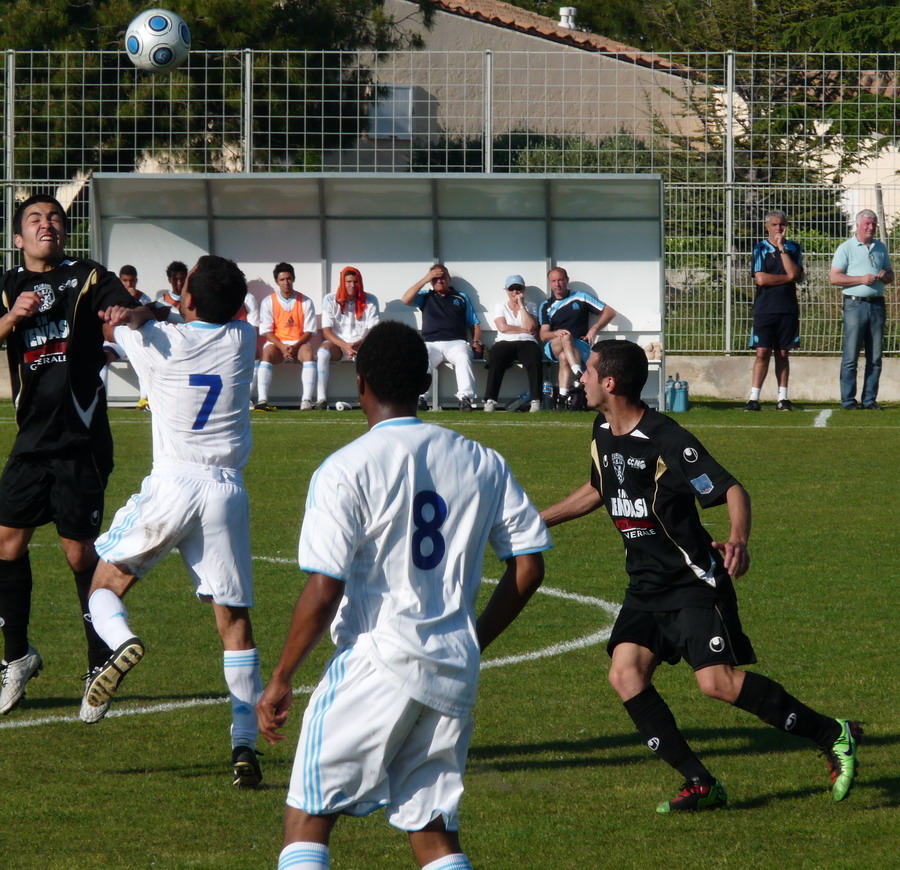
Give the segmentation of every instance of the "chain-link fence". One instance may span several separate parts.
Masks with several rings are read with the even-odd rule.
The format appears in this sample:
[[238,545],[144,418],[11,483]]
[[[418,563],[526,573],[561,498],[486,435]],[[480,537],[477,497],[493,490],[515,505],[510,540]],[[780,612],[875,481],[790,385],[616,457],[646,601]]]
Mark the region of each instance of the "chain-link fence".
[[[838,353],[840,333],[839,292],[826,282],[830,256],[850,231],[850,216],[861,207],[880,208],[893,231],[893,215],[900,210],[899,158],[894,143],[898,123],[897,56],[802,54],[611,55],[559,46],[550,51],[407,51],[378,55],[342,52],[193,52],[186,67],[164,76],[136,71],[121,52],[5,52],[0,77],[3,118],[2,188],[3,252],[7,267],[15,261],[9,217],[16,200],[33,191],[55,189],[71,209],[74,253],[88,250],[88,177],[92,171],[217,172],[657,172],[666,180],[667,346],[670,352],[727,353],[746,350],[753,290],[749,257],[768,208],[785,209],[806,252],[806,280],[801,291],[803,353]],[[889,295],[887,353],[900,353],[896,323],[899,306]]]

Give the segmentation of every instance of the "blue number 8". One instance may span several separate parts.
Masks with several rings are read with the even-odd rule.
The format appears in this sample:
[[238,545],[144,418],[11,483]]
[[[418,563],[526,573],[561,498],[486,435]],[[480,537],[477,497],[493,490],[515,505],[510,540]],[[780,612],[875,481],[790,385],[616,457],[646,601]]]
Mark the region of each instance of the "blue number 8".
[[[446,549],[445,540],[438,530],[446,519],[449,510],[444,500],[435,491],[423,491],[416,494],[413,501],[413,519],[416,529],[412,538],[412,559],[415,566],[421,570],[432,570],[442,561]],[[423,552],[423,544],[426,540],[431,542],[430,552]],[[431,507],[430,515],[426,516],[425,507]]]

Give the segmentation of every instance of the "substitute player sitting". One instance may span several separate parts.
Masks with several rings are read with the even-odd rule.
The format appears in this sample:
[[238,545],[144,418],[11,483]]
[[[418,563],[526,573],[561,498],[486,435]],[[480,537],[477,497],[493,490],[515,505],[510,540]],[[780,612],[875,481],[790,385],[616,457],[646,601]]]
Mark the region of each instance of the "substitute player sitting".
[[[661,663],[677,664],[682,658],[691,666],[701,693],[755,715],[766,724],[817,744],[830,761],[833,800],[842,801],[848,794],[856,774],[859,726],[853,721],[832,718],[811,709],[767,676],[739,668],[757,662],[753,647],[742,629],[733,581],[749,570],[750,498],[744,487],[708,454],[701,443],[672,419],[649,408],[639,398],[649,372],[645,351],[634,342],[609,340],[595,344],[582,379],[588,405],[599,412],[593,426],[591,478],[568,497],[541,513],[549,526],[572,520],[604,506],[623,540],[629,584],[607,646],[611,660],[609,679],[647,747],[684,777],[684,785],[674,798],[658,804],[657,813],[710,809],[726,805],[726,791],[689,746],[666,702],[653,685],[654,672]],[[713,541],[697,513],[696,502],[705,508],[726,504],[730,530],[727,539]]]
[[[544,349],[545,355],[551,362],[558,362],[558,393],[561,403],[567,407],[573,407],[569,398],[570,391],[579,389],[579,380],[597,333],[615,317],[617,312],[610,306],[583,292],[572,292],[569,287],[569,275],[563,267],[555,267],[548,272],[551,297],[540,307],[540,340],[545,343]],[[599,316],[589,327],[590,317],[594,312]]]
[[201,601],[211,602],[224,650],[224,672],[232,703],[232,761],[236,787],[254,787],[262,778],[255,750],[257,724],[254,707],[262,688],[248,609],[253,603],[248,500],[241,473],[251,450],[249,400],[256,336],[249,323],[232,319],[246,296],[246,281],[233,261],[204,255],[189,274],[180,302],[185,324],[157,323],[146,309],[107,308],[104,320],[115,326],[115,340],[124,345],[153,405],[153,468],[140,489],[116,515],[108,532],[97,540],[98,564],[91,589],[90,610],[93,627],[114,652],[105,664],[92,670],[86,691],[87,703],[98,708],[108,703],[126,673],[144,656],[144,646],[129,625],[122,597],[171,550],[178,549]]
[[268,403],[268,393],[272,378],[273,366],[283,363],[299,362],[302,366],[301,375],[301,385],[302,391],[301,410],[311,410],[313,397],[316,386],[316,366],[310,339],[317,330],[315,309],[312,300],[294,289],[295,277],[294,267],[283,261],[274,267],[273,274],[279,290],[264,298],[260,307],[259,332],[264,341],[257,377],[258,400],[255,407],[257,411],[273,411],[277,409]]
[[[272,743],[284,736],[276,731],[285,724],[292,699],[291,677],[330,625],[337,651],[307,706],[288,795],[280,868],[327,869],[329,835],[340,814],[364,815],[384,806],[389,823],[407,832],[417,863],[429,870],[471,870],[458,838],[458,811],[480,667],[480,653],[516,616],[543,579],[543,551],[550,546],[549,536],[536,511],[499,454],[453,432],[415,419],[417,399],[429,384],[426,346],[414,329],[397,322],[383,322],[371,331],[357,354],[357,386],[370,431],[329,457],[312,477],[300,538],[298,563],[311,575],[297,602],[284,650],[258,706],[261,732]],[[476,625],[475,609],[487,542],[507,567]]]
[[339,289],[335,292],[326,296],[322,304],[322,333],[325,339],[317,352],[317,394],[316,409],[323,410],[327,408],[327,389],[329,377],[329,364],[343,359],[354,360],[365,335],[379,322],[379,303],[375,296],[364,292],[362,275],[358,269],[347,267],[341,271]]

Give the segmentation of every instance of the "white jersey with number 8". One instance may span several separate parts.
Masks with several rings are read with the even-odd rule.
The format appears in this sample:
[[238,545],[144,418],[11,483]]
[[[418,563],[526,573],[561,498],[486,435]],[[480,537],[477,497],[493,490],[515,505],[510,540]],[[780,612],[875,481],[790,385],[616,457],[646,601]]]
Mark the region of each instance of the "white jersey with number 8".
[[448,430],[410,417],[384,421],[324,461],[311,480],[299,545],[299,565],[304,571],[322,573],[345,582],[345,594],[330,632],[339,650],[352,646],[371,655],[392,681],[412,698],[447,715],[461,716],[473,709],[481,660],[475,630],[475,610],[485,547],[488,542],[501,560],[550,548],[550,538],[544,523],[499,453]]

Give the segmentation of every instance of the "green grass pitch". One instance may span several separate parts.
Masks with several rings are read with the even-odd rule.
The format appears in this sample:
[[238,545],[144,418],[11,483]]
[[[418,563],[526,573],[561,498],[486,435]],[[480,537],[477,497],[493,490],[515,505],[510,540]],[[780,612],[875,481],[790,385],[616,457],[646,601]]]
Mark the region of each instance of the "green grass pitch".
[[[765,672],[822,712],[861,719],[865,729],[858,783],[846,802],[833,804],[825,763],[813,747],[765,726],[747,714],[701,696],[687,666],[661,667],[657,682],[689,739],[729,791],[729,807],[719,812],[676,817],[657,816],[655,803],[674,794],[681,781],[643,746],[605,678],[608,659],[601,638],[626,584],[621,544],[605,515],[597,514],[554,530],[555,548],[546,556],[548,594],[539,594],[515,625],[488,651],[487,660],[510,659],[484,669],[462,810],[462,840],[475,868],[486,870],[629,868],[896,868],[900,789],[900,671],[896,663],[900,581],[896,510],[900,425],[898,411],[850,414],[819,407],[790,414],[743,414],[737,405],[707,402],[680,418],[749,489],[754,505],[751,572],[737,583],[744,623]],[[230,788],[229,721],[218,640],[210,610],[196,601],[179,556],[171,555],[127,596],[131,624],[148,645],[146,659],[124,683],[109,718],[89,728],[76,720],[86,662],[74,588],[51,527],[38,531],[32,545],[35,585],[31,638],[46,662],[21,707],[0,721],[0,864],[7,870],[135,870],[139,868],[255,870],[275,866],[280,848],[282,809],[306,693],[298,694],[286,741],[263,752],[264,787],[255,793]],[[265,680],[279,653],[293,603],[304,579],[294,561],[307,484],[313,470],[331,451],[365,431],[361,412],[254,415],[255,450],[248,470],[257,604],[252,617]],[[536,504],[547,506],[587,479],[591,414],[442,414],[424,416],[502,451]],[[332,868],[343,870],[414,867],[405,837],[379,815],[339,822],[332,841]],[[117,466],[108,490],[107,523],[150,468],[150,416],[132,411],[112,411]],[[299,675],[298,685],[314,684],[332,646],[326,639]],[[8,447],[15,433],[11,407],[0,404],[0,445]],[[728,533],[724,508],[703,513],[713,535]],[[500,565],[490,552],[485,561],[485,577],[499,578]]]

